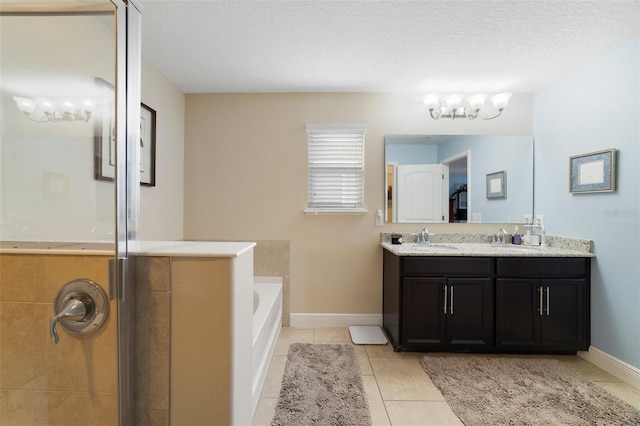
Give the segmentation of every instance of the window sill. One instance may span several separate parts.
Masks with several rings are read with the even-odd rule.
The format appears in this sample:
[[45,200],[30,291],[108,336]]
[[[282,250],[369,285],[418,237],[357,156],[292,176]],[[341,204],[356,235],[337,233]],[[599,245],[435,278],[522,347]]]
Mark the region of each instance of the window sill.
[[363,215],[369,212],[363,208],[361,209],[305,209],[304,212],[307,215]]

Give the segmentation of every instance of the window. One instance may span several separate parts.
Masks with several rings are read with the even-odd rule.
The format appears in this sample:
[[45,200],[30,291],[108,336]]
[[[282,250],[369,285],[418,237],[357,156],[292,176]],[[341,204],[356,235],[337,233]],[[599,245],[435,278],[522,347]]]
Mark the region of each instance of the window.
[[365,213],[364,204],[364,140],[365,126],[307,126],[308,142],[308,200],[306,213],[311,214],[334,213]]

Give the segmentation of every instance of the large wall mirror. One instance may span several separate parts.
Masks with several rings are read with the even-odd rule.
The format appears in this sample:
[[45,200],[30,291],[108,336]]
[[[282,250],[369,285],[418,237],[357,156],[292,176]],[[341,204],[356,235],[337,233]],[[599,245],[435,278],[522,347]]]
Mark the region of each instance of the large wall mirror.
[[385,199],[387,203],[385,217],[387,223],[501,223],[522,222],[526,216],[533,214],[533,135],[386,135],[385,140]]

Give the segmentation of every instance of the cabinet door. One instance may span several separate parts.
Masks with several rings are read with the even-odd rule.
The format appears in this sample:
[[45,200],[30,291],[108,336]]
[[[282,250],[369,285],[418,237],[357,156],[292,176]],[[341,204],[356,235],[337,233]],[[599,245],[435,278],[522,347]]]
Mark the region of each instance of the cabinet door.
[[535,351],[540,345],[540,306],[539,279],[505,279],[497,278],[496,283],[496,348],[500,350],[527,351]]
[[444,278],[403,278],[402,283],[402,297],[401,340],[402,344],[413,345],[440,347],[444,344],[445,327],[443,309],[444,302],[443,291],[446,282]]
[[585,327],[586,319],[585,314],[586,310],[585,299],[586,280],[574,279],[566,279],[562,280],[540,280],[543,293],[543,309],[541,333],[542,345],[544,349],[556,351],[568,351],[585,350],[586,331]]
[[446,317],[446,340],[448,345],[452,347],[475,349],[492,348],[494,337],[494,322],[493,317],[494,309],[492,280],[488,278],[448,278],[448,295]]

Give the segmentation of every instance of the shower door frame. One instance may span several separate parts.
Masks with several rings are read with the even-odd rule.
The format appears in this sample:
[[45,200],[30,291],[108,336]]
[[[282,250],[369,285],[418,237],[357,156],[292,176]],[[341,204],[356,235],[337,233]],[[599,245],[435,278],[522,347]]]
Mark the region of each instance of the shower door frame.
[[[110,263],[109,298],[117,301],[118,411],[118,423],[122,426],[134,425],[135,417],[133,368],[135,356],[135,259],[129,257],[129,253],[134,253],[139,236],[139,188],[138,143],[140,135],[141,69],[141,6],[137,0],[110,0],[102,2],[81,2],[39,3],[30,1],[0,4],[1,15],[42,16],[55,16],[77,14],[114,14],[116,56],[115,60],[116,148],[115,191],[115,258]],[[115,7],[115,11],[103,7],[109,2]]]

